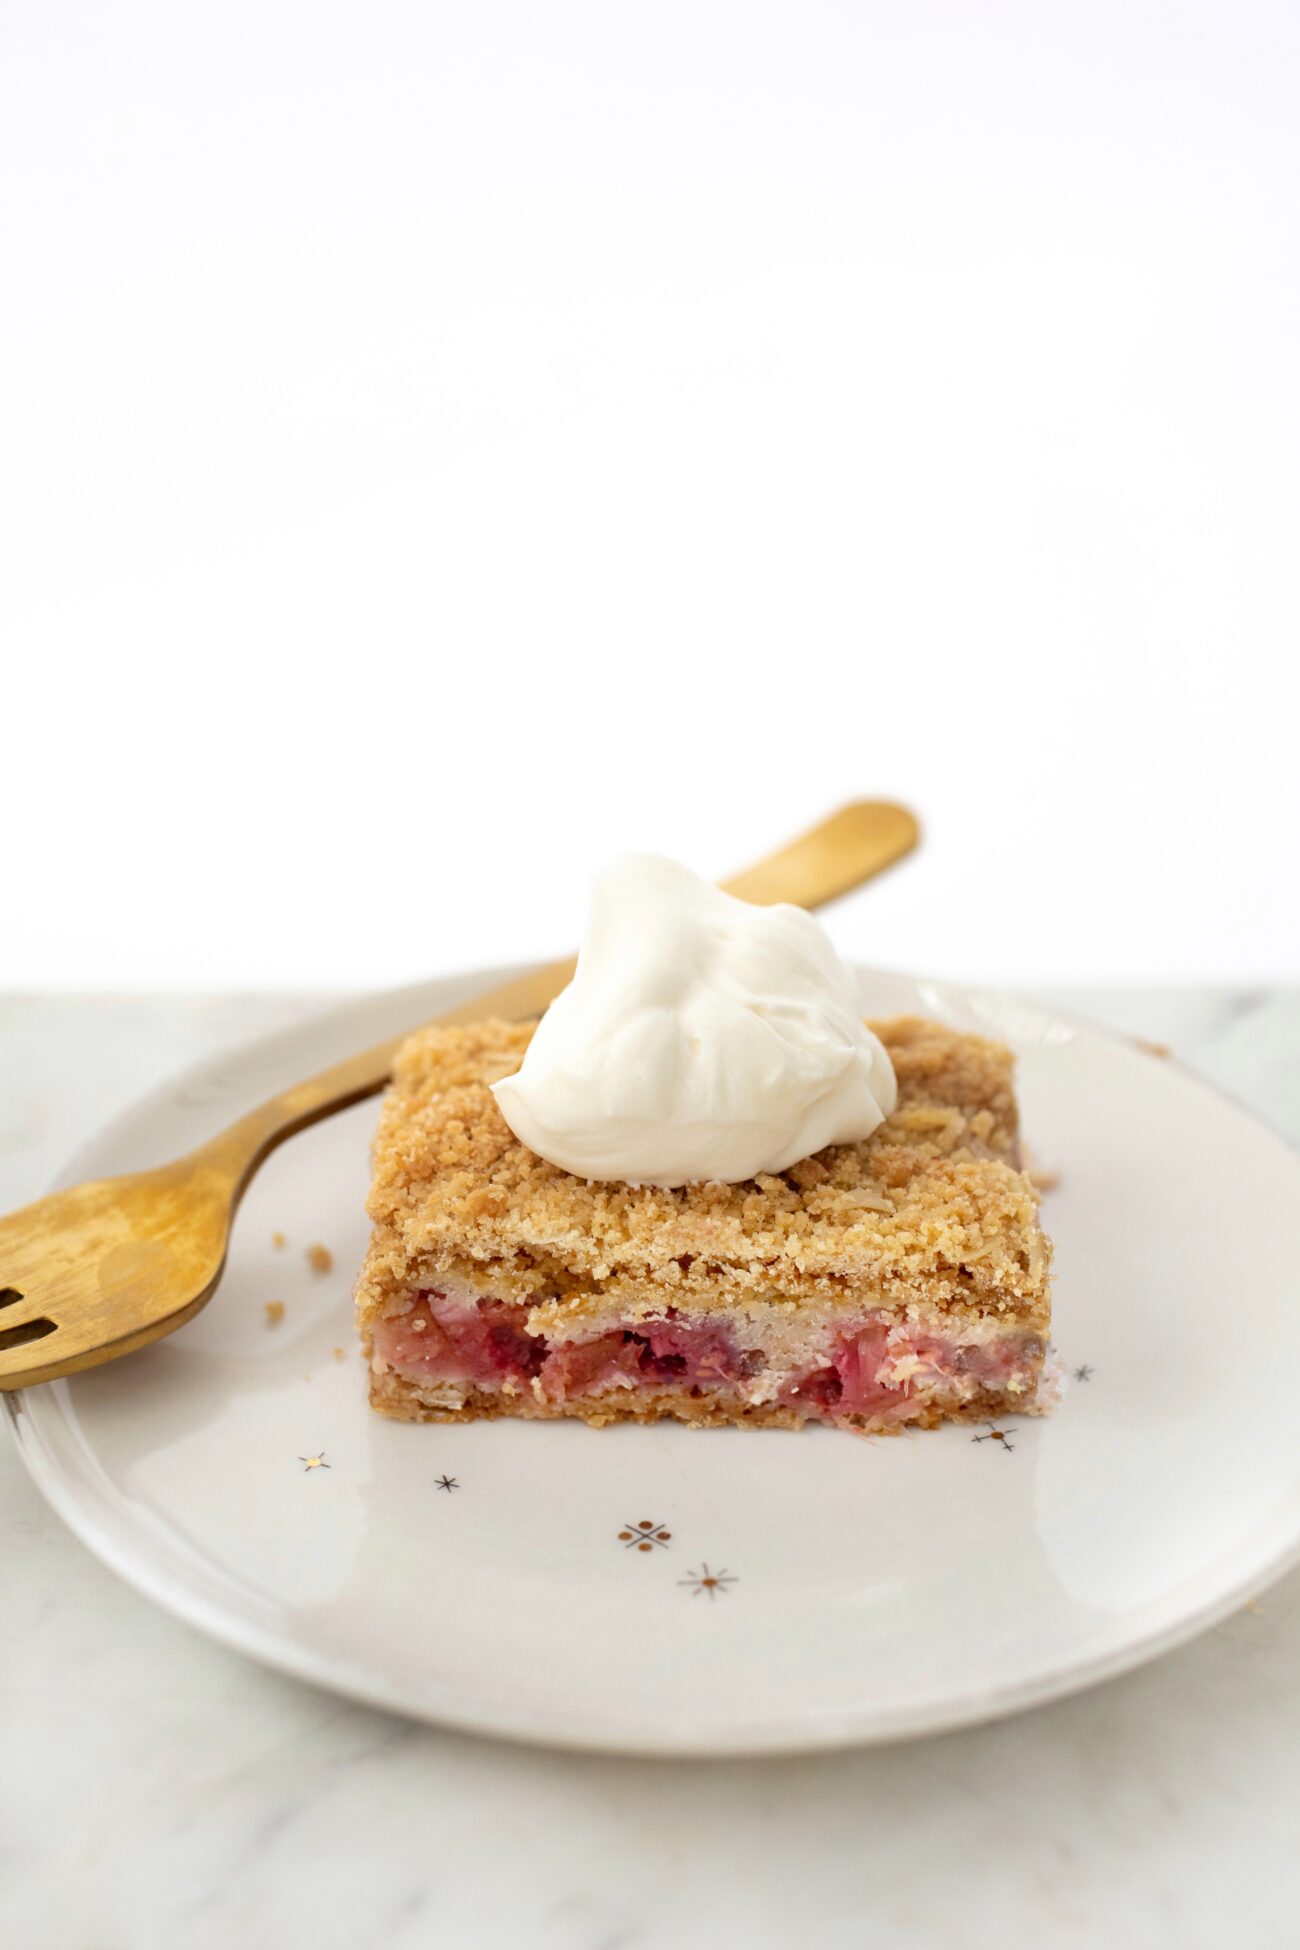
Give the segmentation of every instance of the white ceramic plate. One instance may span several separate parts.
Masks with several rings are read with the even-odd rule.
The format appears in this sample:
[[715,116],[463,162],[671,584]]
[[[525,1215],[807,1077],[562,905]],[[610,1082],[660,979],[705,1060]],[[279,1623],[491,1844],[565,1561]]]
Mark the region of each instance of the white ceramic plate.
[[[964,1426],[880,1441],[834,1433],[487,1423],[465,1427],[395,1425],[368,1411],[348,1292],[367,1239],[363,1210],[373,1103],[298,1137],[267,1163],[245,1200],[220,1293],[191,1325],[129,1361],[5,1400],[31,1473],[74,1532],[125,1578],[191,1623],[267,1662],[350,1695],[464,1728],[577,1747],[696,1755],[808,1749],[940,1730],[1048,1699],[1126,1669],[1188,1637],[1243,1601],[1300,1555],[1300,1493],[1293,1396],[1300,1351],[1293,1231],[1300,1200],[1300,1159],[1242,1111],[1169,1062],[1008,998],[864,972],[864,1004],[872,1014],[912,1009],[1006,1038],[1018,1049],[1025,1124],[1037,1155],[1062,1173],[1045,1211],[1057,1248],[1055,1342],[1072,1380],[1054,1417],[1005,1423],[998,1438]],[[76,1159],[67,1180],[134,1168],[176,1154],[282,1084],[491,984],[495,972],[370,1000],[194,1071],[117,1123]],[[304,1254],[317,1241],[333,1253],[333,1272],[313,1273]]]

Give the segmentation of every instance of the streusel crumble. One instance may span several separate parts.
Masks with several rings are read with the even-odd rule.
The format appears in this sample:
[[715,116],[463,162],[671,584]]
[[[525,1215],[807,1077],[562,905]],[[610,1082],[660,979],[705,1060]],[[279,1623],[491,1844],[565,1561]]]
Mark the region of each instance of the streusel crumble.
[[1019,1164],[1012,1056],[1003,1046],[912,1017],[871,1024],[894,1066],[897,1106],[870,1136],[737,1184],[697,1183],[669,1189],[579,1178],[538,1156],[512,1135],[489,1086],[519,1069],[534,1027],[495,1021],[417,1031],[401,1049],[377,1134],[369,1209],[375,1231],[357,1289],[358,1321],[371,1364],[371,1403],[384,1414],[410,1420],[466,1420],[486,1416],[579,1417],[592,1424],[670,1416],[690,1424],[797,1425],[814,1418],[869,1432],[1033,1409],[1049,1330],[1049,1246],[1039,1225],[1037,1192]]

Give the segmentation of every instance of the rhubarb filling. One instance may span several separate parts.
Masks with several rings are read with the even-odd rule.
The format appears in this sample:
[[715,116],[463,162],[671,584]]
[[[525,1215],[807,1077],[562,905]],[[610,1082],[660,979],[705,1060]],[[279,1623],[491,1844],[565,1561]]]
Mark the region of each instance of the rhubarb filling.
[[496,1299],[431,1289],[420,1292],[405,1311],[375,1323],[374,1363],[420,1385],[533,1396],[541,1408],[595,1399],[619,1391],[670,1389],[739,1407],[776,1403],[816,1419],[903,1422],[940,1403],[950,1408],[994,1392],[1028,1403],[1035,1391],[1043,1354],[1043,1340],[1012,1325],[971,1340],[925,1330],[911,1320],[871,1310],[845,1317],[843,1323],[821,1328],[801,1346],[791,1345],[786,1322],[780,1353],[759,1344],[742,1347],[731,1324],[683,1317],[674,1309],[581,1339],[556,1340],[528,1331],[529,1308]]

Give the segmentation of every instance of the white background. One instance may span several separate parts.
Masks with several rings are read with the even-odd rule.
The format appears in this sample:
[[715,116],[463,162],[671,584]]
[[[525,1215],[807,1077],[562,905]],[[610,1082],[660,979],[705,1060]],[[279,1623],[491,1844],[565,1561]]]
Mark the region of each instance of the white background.
[[369,984],[562,947],[576,937],[591,863],[633,844],[725,871],[852,795],[903,796],[927,822],[925,852],[836,914],[836,940],[863,960],[1021,981],[1295,974],[1300,960],[1296,907],[1300,476],[1300,11],[1287,4],[965,4],[963,0],[605,0],[601,2],[3,0],[0,16],[0,621],[5,803],[3,985]]

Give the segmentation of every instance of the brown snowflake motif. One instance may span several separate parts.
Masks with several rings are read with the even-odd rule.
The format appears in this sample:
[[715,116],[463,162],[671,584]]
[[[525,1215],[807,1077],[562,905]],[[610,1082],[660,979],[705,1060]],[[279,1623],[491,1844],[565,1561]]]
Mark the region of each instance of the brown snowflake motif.
[[641,1520],[635,1523],[629,1522],[618,1534],[618,1539],[625,1549],[636,1549],[642,1552],[651,1552],[656,1546],[667,1547],[671,1537],[671,1532],[650,1520]]
[[1010,1438],[1010,1433],[992,1426],[985,1434],[971,1438],[978,1443],[991,1441],[1000,1444],[1007,1453],[1012,1453],[1015,1446]]

